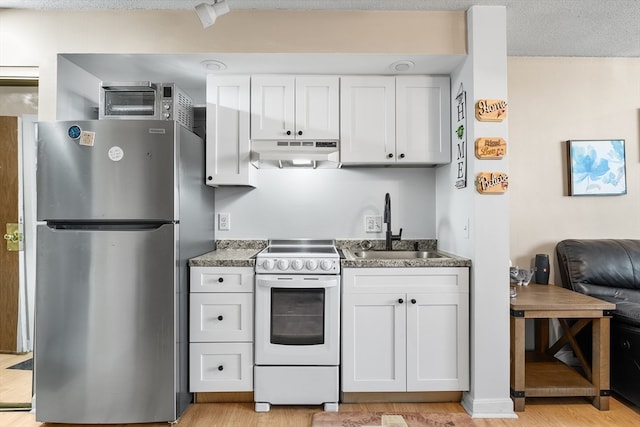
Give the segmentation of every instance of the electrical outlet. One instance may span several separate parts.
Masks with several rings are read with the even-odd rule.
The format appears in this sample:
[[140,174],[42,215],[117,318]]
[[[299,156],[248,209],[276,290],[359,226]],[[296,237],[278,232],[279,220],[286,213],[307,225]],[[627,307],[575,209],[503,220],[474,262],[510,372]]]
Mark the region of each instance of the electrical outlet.
[[382,217],[379,215],[365,215],[365,232],[381,232],[382,230]]
[[469,239],[470,235],[470,218],[467,218],[463,225],[463,238],[465,239]]
[[230,214],[228,213],[219,213],[218,216],[218,230],[225,231],[229,231],[230,229]]

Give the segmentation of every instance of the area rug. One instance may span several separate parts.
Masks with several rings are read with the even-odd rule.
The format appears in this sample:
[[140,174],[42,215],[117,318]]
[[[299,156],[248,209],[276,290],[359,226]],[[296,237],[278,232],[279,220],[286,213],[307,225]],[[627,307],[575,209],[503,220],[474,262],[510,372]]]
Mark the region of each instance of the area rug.
[[29,359],[24,361],[17,364],[11,366],[6,369],[30,370],[33,370],[33,359]]
[[311,427],[475,427],[473,421],[467,414],[461,413],[410,413],[374,412],[370,413],[356,412],[322,412],[313,414]]

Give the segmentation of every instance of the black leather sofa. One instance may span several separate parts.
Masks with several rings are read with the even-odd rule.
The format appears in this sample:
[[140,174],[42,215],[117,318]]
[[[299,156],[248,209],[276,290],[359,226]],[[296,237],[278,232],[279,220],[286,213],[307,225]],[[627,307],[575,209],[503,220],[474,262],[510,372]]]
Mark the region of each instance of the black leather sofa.
[[[640,240],[612,239],[568,239],[558,243],[556,247],[558,266],[563,286],[573,290],[617,304],[611,323],[611,389],[615,392],[635,405],[640,407]],[[578,340],[584,353],[589,353],[590,345],[590,335],[584,334]]]

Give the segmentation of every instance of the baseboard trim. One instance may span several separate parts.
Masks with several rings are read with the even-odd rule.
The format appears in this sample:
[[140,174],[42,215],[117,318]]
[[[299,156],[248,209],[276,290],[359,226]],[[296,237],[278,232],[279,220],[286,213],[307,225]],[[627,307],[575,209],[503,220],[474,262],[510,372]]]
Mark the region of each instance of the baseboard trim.
[[456,391],[450,392],[342,392],[340,401],[343,403],[424,403],[447,402],[460,402],[462,396],[462,392]]
[[500,399],[474,399],[469,392],[465,392],[462,396],[461,404],[463,407],[472,418],[518,418],[516,412],[515,414],[513,402],[510,398]]

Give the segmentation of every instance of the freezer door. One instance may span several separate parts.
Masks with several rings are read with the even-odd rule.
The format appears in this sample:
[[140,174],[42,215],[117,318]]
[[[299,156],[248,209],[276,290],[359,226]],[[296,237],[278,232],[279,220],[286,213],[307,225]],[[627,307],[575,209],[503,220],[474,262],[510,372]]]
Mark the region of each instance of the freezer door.
[[43,225],[38,226],[36,305],[35,391],[37,397],[36,420],[43,422],[70,423],[131,423],[172,421],[176,419],[176,297],[176,258],[174,240],[176,225],[167,224],[154,229],[142,230],[55,230]]
[[37,220],[138,220],[161,221],[177,219],[175,198],[177,187],[175,178],[177,146],[175,132],[176,122],[138,120],[124,121],[105,120],[77,122],[39,122],[37,128]]

